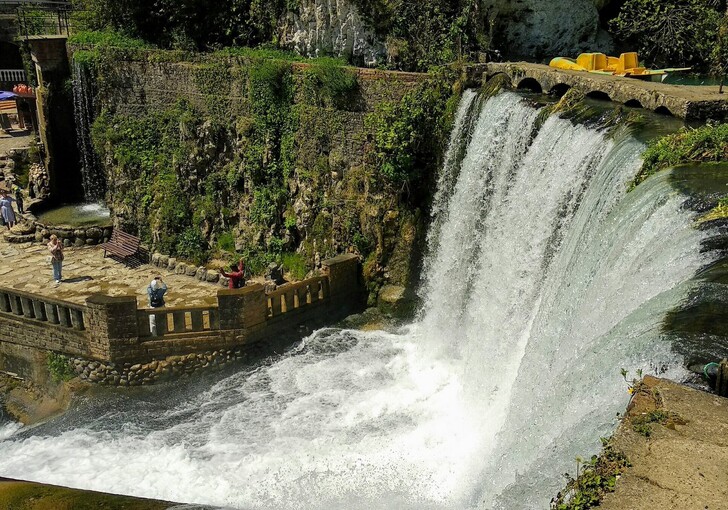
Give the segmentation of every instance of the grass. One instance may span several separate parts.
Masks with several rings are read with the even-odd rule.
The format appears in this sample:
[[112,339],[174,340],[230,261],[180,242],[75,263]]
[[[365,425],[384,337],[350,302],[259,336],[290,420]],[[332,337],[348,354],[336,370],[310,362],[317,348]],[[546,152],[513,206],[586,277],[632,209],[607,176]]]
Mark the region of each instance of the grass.
[[585,462],[580,458],[576,457],[577,467],[577,474],[575,478],[566,474],[568,480],[565,491],[559,493],[555,501],[557,510],[583,510],[598,506],[605,494],[614,491],[617,478],[630,464],[626,456],[612,445],[611,440],[602,439],[603,449],[599,456],[593,456],[590,460]]
[[658,171],[681,164],[690,163],[715,162],[728,161],[728,123],[708,125],[697,128],[684,128],[676,133],[668,135],[651,142],[643,155],[643,165],[629,186],[630,190]]

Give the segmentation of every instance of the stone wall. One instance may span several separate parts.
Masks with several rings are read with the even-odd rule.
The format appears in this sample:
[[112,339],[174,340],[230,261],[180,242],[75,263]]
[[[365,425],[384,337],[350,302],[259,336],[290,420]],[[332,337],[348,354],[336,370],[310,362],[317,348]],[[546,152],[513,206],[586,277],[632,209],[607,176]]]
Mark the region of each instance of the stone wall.
[[[194,108],[199,124],[189,142],[197,145],[176,171],[195,212],[205,208],[191,203],[202,198],[211,183],[229,182],[231,173],[237,172],[244,177],[224,190],[224,197],[214,199],[219,203],[224,201],[225,214],[194,221],[213,250],[220,235],[233,235],[238,253],[253,248],[259,253],[276,251],[295,252],[303,256],[309,269],[320,268],[320,260],[351,251],[369,259],[366,277],[376,290],[384,283],[412,287],[417,280],[420,246],[426,226],[427,197],[410,198],[400,182],[393,186],[382,177],[372,160],[373,132],[365,120],[382,105],[397,103],[432,77],[425,74],[382,71],[375,69],[346,68],[356,76],[357,88],[348,104],[331,107],[312,102],[306,81],[314,64],[291,62],[294,93],[290,116],[296,126],[292,139],[291,169],[278,190],[285,193],[285,199],[279,199],[272,223],[255,219],[256,194],[269,192],[264,185],[258,185],[248,173],[251,166],[245,160],[248,131],[260,120],[251,111],[249,83],[250,63],[243,58],[229,57],[211,61],[159,62],[174,55],[141,52],[105,70],[96,103],[100,109],[117,116],[139,118],[185,99]],[[176,234],[157,226],[158,210],[142,210],[138,170],[129,170],[112,157],[113,146],[108,144],[102,159],[110,182],[106,201],[118,226],[141,237],[150,248],[174,255],[172,247],[155,245],[155,238]],[[280,147],[265,147],[262,159],[276,158]],[[434,179],[438,162],[421,171]],[[224,124],[225,134],[211,126]],[[444,144],[433,136],[432,147]],[[184,271],[195,272],[199,267],[187,267]]]

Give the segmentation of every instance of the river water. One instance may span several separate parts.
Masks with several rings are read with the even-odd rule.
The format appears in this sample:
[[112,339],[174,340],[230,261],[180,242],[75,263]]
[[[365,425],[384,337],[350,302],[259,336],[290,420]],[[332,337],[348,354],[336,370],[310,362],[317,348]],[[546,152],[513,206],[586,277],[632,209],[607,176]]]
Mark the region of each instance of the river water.
[[682,362],[660,330],[664,315],[689,295],[691,277],[712,260],[699,249],[706,233],[691,227],[695,216],[683,207],[686,198],[671,187],[667,171],[626,194],[626,184],[637,171],[644,146],[624,129],[607,133],[552,116],[539,128],[537,108],[518,95],[504,92],[486,101],[468,90],[461,101],[436,197],[418,319],[394,332],[320,329],[286,354],[237,372],[144,391],[121,392],[83,402],[61,418],[35,428],[12,431],[0,444],[0,475],[125,494],[246,509],[373,509],[544,509],[563,482],[562,472],[573,471],[574,458],[598,452],[600,436],[610,435],[629,397],[619,369],[683,377]]

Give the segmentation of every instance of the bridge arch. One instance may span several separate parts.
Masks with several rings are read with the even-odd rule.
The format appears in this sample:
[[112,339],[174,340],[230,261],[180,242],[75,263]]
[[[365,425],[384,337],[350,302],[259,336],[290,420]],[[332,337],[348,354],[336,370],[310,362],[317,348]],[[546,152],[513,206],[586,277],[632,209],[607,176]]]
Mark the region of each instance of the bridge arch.
[[540,83],[534,78],[527,77],[518,82],[517,89],[522,90],[529,90],[536,93],[542,93],[543,89]]
[[571,88],[571,86],[567,84],[563,83],[558,83],[551,87],[549,91],[549,95],[560,97],[564,96]]
[[644,108],[642,104],[639,100],[635,99],[630,99],[624,103],[625,106],[633,108]]
[[658,107],[654,110],[657,114],[670,116],[674,116],[670,109],[663,105]]
[[598,90],[594,90],[587,93],[586,96],[588,98],[599,100],[607,101],[611,101],[611,97],[606,93],[602,91]]

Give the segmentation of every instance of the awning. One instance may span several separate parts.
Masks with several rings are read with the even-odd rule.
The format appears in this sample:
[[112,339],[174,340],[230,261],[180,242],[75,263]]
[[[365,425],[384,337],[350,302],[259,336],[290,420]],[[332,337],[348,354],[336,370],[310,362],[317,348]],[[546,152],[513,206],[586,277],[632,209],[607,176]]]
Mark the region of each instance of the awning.
[[5,100],[12,99],[18,96],[15,93],[7,91],[0,91],[0,101]]

